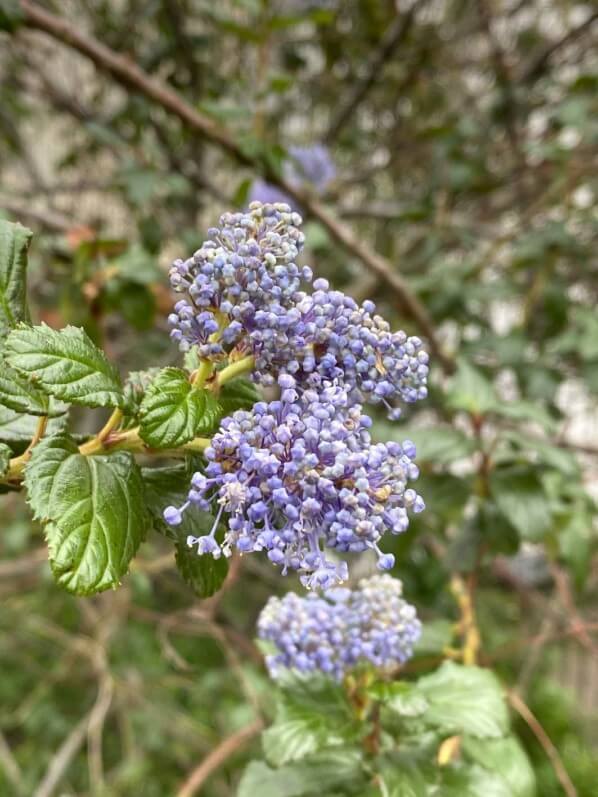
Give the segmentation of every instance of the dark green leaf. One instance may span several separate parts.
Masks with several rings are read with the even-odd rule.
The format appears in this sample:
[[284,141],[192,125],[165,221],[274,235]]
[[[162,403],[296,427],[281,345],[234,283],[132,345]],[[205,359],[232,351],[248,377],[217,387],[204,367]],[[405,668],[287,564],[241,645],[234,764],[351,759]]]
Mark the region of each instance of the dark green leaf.
[[418,679],[417,689],[430,705],[423,716],[423,721],[447,734],[459,734],[464,733],[481,737],[500,737],[507,733],[509,725],[509,718],[501,686],[491,671],[472,666],[462,666],[447,660],[436,672]]
[[[26,282],[27,254],[33,232],[23,226],[0,219],[0,339],[19,323],[29,319],[26,297]],[[0,6],[0,30],[2,26],[2,18],[10,19],[10,5],[6,11],[4,6]]]
[[35,388],[31,383],[5,364],[0,361],[0,404],[18,413],[33,415],[47,415],[49,411],[49,398],[47,394]]
[[210,532],[214,522],[214,517],[209,513],[192,506],[183,514],[183,521],[179,526],[173,527],[165,523],[163,519],[163,511],[168,505],[181,506],[187,499],[189,484],[193,470],[185,465],[156,468],[142,468],[142,474],[146,489],[146,497],[147,505],[155,529],[161,533],[178,542],[184,543],[189,535],[197,537]]
[[125,415],[123,423],[123,428],[129,428],[133,425],[137,425],[138,420],[137,418],[144,395],[148,388],[159,372],[160,368],[150,368],[144,371],[135,371],[129,372],[124,385],[125,407]]
[[260,395],[254,383],[248,379],[242,378],[239,378],[227,383],[222,387],[219,397],[219,402],[221,406],[223,415],[229,415],[239,409],[250,409],[254,404],[260,400]]
[[97,348],[82,329],[70,326],[58,331],[44,324],[34,327],[21,326],[10,333],[6,341],[5,355],[7,362],[36,386],[62,400],[87,406],[124,406],[125,401],[119,376],[116,370],[101,350]]
[[43,439],[34,449],[25,472],[25,485],[29,502],[35,517],[44,523],[52,570],[58,583],[74,594],[89,595],[118,585],[128,570],[129,564],[145,534],[147,518],[141,476],[133,457],[127,452],[117,452],[109,456],[86,457],[79,454],[77,445],[70,437],[63,435]]
[[546,495],[537,472],[529,467],[514,466],[509,468],[496,470],[491,473],[490,480],[490,487],[492,495],[499,509],[524,539],[535,541],[542,539],[551,526],[551,516]]
[[170,448],[179,446],[197,436],[201,436],[213,431],[220,413],[220,407],[213,394],[203,389],[193,387],[182,370],[174,368],[166,368],[160,372],[147,390],[140,407],[140,435],[146,443],[155,448]]
[[23,19],[23,15],[19,0],[0,0],[0,31],[5,31],[9,33],[14,33],[22,23]]
[[[34,435],[39,421],[39,417],[21,414],[0,405],[0,440],[11,444],[28,443]],[[48,424],[46,434],[56,434],[64,429],[68,415],[59,413],[62,405],[51,399],[49,413],[52,417]]]
[[207,598],[217,592],[225,581],[228,571],[228,560],[223,556],[217,559],[209,554],[199,555],[196,550],[188,547],[184,540],[176,543],[175,552],[175,558],[178,569],[184,580],[200,598]]

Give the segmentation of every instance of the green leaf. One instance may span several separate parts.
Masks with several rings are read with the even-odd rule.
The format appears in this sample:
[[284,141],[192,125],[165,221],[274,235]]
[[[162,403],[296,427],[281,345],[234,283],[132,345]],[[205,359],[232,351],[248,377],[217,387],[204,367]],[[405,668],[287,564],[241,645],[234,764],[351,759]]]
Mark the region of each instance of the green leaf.
[[[29,320],[26,298],[26,282],[27,254],[33,233],[23,226],[0,219],[0,339],[19,323]],[[2,19],[10,19],[10,5],[5,11],[5,6],[0,6],[0,29],[2,29]]]
[[210,532],[214,522],[214,517],[209,513],[192,506],[184,513],[182,523],[175,527],[166,524],[163,518],[163,511],[168,505],[181,506],[187,499],[189,484],[194,468],[182,464],[180,465],[156,468],[142,468],[142,474],[146,490],[146,503],[155,529],[177,542],[184,543],[189,535],[197,537]]
[[0,31],[4,31],[10,33],[14,33],[22,23],[23,19],[23,14],[19,0],[0,0]]
[[315,792],[323,797],[330,794],[333,789],[341,787],[350,794],[363,794],[365,790],[360,753],[351,749],[340,749],[333,752],[311,756],[298,763],[290,764],[279,769],[272,769],[262,762],[251,762],[245,771],[238,788],[237,797],[301,797]]
[[12,451],[7,445],[0,443],[0,477],[2,477],[7,473],[9,466],[10,460],[12,456]]
[[414,646],[414,656],[426,656],[441,655],[445,649],[450,646],[453,638],[453,624],[449,620],[441,619],[437,619],[423,624],[421,636]]
[[509,790],[508,794],[512,797],[535,797],[536,791],[535,775],[528,758],[520,743],[515,737],[511,736],[501,739],[482,739],[465,736],[463,740],[463,751],[464,755],[502,778]]
[[251,409],[256,402],[260,401],[260,395],[254,383],[245,378],[238,378],[225,384],[222,388],[219,397],[219,402],[224,416],[230,415],[237,410],[242,409]]
[[458,363],[456,374],[452,380],[447,396],[448,405],[456,409],[464,410],[475,415],[481,415],[494,409],[499,403],[493,385],[482,372],[461,358]]
[[[11,444],[28,443],[35,433],[39,417],[21,414],[5,407],[0,404],[0,440]],[[58,417],[51,417],[46,430],[46,435],[56,434],[63,430],[69,417],[65,413],[61,415],[61,405],[51,399],[49,407],[49,415]]]
[[[379,773],[380,783],[367,793],[368,797],[380,797],[384,795],[388,797],[430,797],[429,785],[421,771],[411,763],[401,761],[390,767],[384,769]],[[380,789],[383,782],[385,790]]]
[[10,333],[6,341],[5,356],[8,364],[45,392],[62,400],[91,407],[108,406],[124,407],[125,401],[119,376],[115,368],[82,329],[68,326],[59,331],[43,324],[35,327],[21,326]]
[[196,550],[189,548],[184,541],[178,541],[175,547],[175,559],[177,567],[184,580],[200,598],[207,598],[217,592],[225,581],[229,568],[227,559],[223,556],[217,559],[208,554],[199,555]]
[[154,367],[143,371],[135,371],[129,372],[124,385],[125,407],[125,413],[122,428],[130,428],[134,425],[138,425],[137,418],[144,395],[152,382],[156,377],[161,369]]
[[20,414],[39,415],[47,415],[49,411],[49,397],[43,392],[37,389],[28,381],[22,377],[15,371],[0,361],[0,404]]
[[368,689],[368,695],[376,700],[382,702],[384,707],[403,717],[418,717],[423,715],[428,708],[428,702],[418,689],[417,685],[403,682],[377,682]]
[[198,436],[208,434],[214,430],[220,415],[220,407],[214,396],[207,390],[192,387],[184,371],[174,368],[166,368],[161,371],[148,389],[142,401],[140,409],[140,435],[147,444],[155,448],[170,448],[179,446]]
[[434,793],[445,797],[514,797],[505,780],[500,776],[476,765],[466,766],[461,765],[457,767],[447,767],[442,770],[442,783],[440,789]]
[[262,742],[266,758],[271,765],[280,766],[298,760],[327,748],[338,746],[354,740],[359,732],[348,706],[338,692],[338,685],[318,681],[315,691],[311,685],[298,682],[283,692],[278,702],[275,723],[262,734]]
[[422,718],[425,724],[435,727],[447,734],[468,734],[481,737],[500,737],[507,733],[509,726],[509,717],[501,686],[492,672],[476,667],[464,666],[447,661],[435,672],[419,679],[417,686],[418,690],[427,701],[429,706]]
[[537,472],[529,467],[519,466],[514,466],[508,468],[494,470],[490,476],[490,487],[491,493],[500,511],[517,530],[523,539],[534,541],[541,540],[551,527],[551,514],[549,509],[548,500]]
[[29,502],[35,517],[44,523],[52,570],[58,583],[69,591],[79,595],[89,595],[118,585],[128,570],[129,564],[145,534],[147,517],[141,475],[132,455],[127,452],[117,452],[108,456],[82,456],[72,438],[66,435],[44,438],[34,449],[25,471],[25,485]]

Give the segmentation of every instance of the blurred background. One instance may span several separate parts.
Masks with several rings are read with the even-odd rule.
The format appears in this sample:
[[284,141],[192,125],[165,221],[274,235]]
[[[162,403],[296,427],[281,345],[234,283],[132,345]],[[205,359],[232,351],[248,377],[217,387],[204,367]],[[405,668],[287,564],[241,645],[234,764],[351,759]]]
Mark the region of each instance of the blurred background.
[[[567,796],[595,797],[598,771],[598,590],[596,506],[598,495],[598,211],[598,12],[594,3],[554,0],[95,0],[34,3],[0,0],[0,214],[34,229],[29,282],[36,320],[84,326],[123,372],[181,361],[165,322],[172,303],[166,272],[173,258],[192,254],[221,213],[255,199],[286,198],[305,215],[306,261],[329,282],[359,299],[372,298],[394,325],[432,341],[431,395],[395,425],[379,415],[373,430],[380,440],[412,438],[418,445],[426,510],[394,544],[397,574],[427,627],[424,642],[406,672],[416,672],[439,660],[458,613],[448,587],[452,574],[462,573],[472,586],[482,640],[480,658],[522,695],[556,749],[572,784]],[[269,710],[269,685],[253,640],[256,616],[270,593],[298,587],[257,556],[236,562],[221,594],[199,602],[175,572],[170,546],[156,534],[148,539],[121,590],[89,599],[72,598],[52,583],[42,537],[19,494],[7,494],[0,505],[0,795],[231,796],[246,761],[260,749],[256,729],[195,788],[183,785],[212,749]],[[540,797],[559,797],[565,793],[545,748],[521,718],[518,729],[534,764]],[[0,406],[0,438],[24,447],[31,432]],[[101,419],[89,411],[78,419],[80,432],[97,428]]]

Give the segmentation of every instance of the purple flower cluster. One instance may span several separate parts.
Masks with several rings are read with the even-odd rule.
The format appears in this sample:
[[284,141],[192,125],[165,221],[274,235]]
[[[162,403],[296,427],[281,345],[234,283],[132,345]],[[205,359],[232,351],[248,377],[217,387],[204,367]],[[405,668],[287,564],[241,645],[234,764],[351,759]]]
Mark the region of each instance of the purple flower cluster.
[[[324,193],[336,176],[336,168],[328,149],[323,144],[315,144],[307,146],[291,146],[288,150],[290,158],[284,162],[283,171],[285,177],[291,185],[298,188],[309,187],[319,195]],[[258,201],[262,203],[286,203],[297,209],[292,198],[279,188],[261,179],[256,179],[252,185],[249,197],[250,202]]]
[[274,644],[277,653],[267,656],[266,662],[271,676],[276,679],[285,669],[293,669],[303,673],[322,672],[340,681],[354,666],[369,663],[380,669],[393,669],[406,661],[412,654],[413,645],[420,636],[421,628],[415,609],[402,598],[402,583],[386,574],[361,580],[355,590],[340,588],[329,589],[322,597],[312,593],[303,598],[291,592],[281,598],[271,597],[263,610],[258,621],[258,634],[261,639]]
[[[210,230],[210,238],[188,261],[177,260],[170,273],[174,289],[186,293],[170,317],[172,336],[184,350],[196,345],[200,356],[215,365],[242,357],[253,366],[252,379],[263,385],[279,384],[281,400],[256,403],[251,411],[239,411],[224,420],[205,453],[208,461],[205,473],[195,473],[186,503],[181,507],[168,507],[163,514],[169,524],[178,525],[188,506],[214,511],[216,518],[211,534],[187,540],[200,554],[229,555],[234,547],[241,552],[265,551],[270,561],[287,571],[298,571],[305,586],[327,588],[347,577],[347,564],[329,559],[324,552],[358,553],[371,549],[377,553],[380,569],[391,569],[395,558],[380,551],[379,542],[387,529],[397,535],[408,527],[408,510],[420,512],[424,502],[407,483],[418,476],[413,443],[372,444],[368,430],[371,421],[361,408],[364,403],[384,404],[392,417],[398,417],[397,401],[413,402],[426,396],[428,357],[419,338],[393,331],[376,312],[373,302],[358,303],[341,292],[331,290],[326,280],[315,280],[311,294],[301,290],[301,281],[311,282],[311,269],[296,264],[303,242],[299,215],[284,204],[263,205],[254,202],[247,213],[223,214],[219,228]],[[217,542],[216,530],[223,516],[228,520],[224,543]]]
[[199,356],[209,358],[223,356],[251,332],[262,329],[272,313],[283,318],[298,299],[301,280],[310,281],[312,277],[311,268],[297,266],[296,261],[305,239],[298,228],[302,218],[285,205],[266,205],[254,204],[248,213],[227,213],[221,216],[220,227],[208,230],[210,237],[189,260],[176,260],[170,271],[171,285],[176,292],[187,292],[189,298],[178,302],[169,318],[172,328],[171,336],[184,351],[197,344]]
[[[180,508],[170,507],[165,510],[165,519],[174,526],[182,521],[182,514],[190,505],[206,510],[217,508],[215,524],[209,535],[187,539],[188,545],[197,545],[199,554],[228,555],[233,546],[242,553],[266,550],[268,558],[285,573],[290,569],[299,572],[304,586],[326,588],[348,577],[347,562],[328,559],[324,550],[357,553],[372,549],[378,556],[378,567],[388,569],[394,565],[394,557],[381,551],[378,544],[387,529],[396,535],[408,528],[408,510],[422,512],[425,503],[407,483],[418,477],[414,445],[409,441],[372,444],[369,433],[370,418],[362,413],[361,405],[350,403],[346,391],[337,386],[297,393],[289,376],[280,377],[281,400],[256,403],[251,411],[238,411],[224,420],[205,453],[208,463],[205,473],[194,474],[187,502]],[[215,534],[223,512],[228,514],[228,526],[222,546],[217,542]]]
[[313,294],[300,291],[301,281],[311,281],[311,268],[297,266],[296,260],[303,245],[303,236],[298,227],[302,219],[284,204],[264,205],[255,202],[247,214],[223,214],[220,228],[210,230],[211,238],[188,261],[176,260],[171,271],[171,282],[176,291],[187,291],[188,298],[178,302],[169,318],[173,329],[172,336],[184,350],[196,344],[200,356],[215,360],[223,358],[235,350],[241,355],[249,353],[255,357],[254,379],[262,384],[272,384],[283,374],[293,376],[299,389],[306,387],[318,389],[328,382],[343,385],[354,402],[384,403],[394,419],[400,414],[396,401],[413,402],[427,395],[428,357],[419,338],[390,330],[388,323],[375,313],[375,305],[368,300],[360,306],[343,292],[330,290],[326,280],[316,280]]
[[343,384],[355,402],[383,403],[395,420],[401,411],[390,406],[398,400],[412,403],[427,396],[428,356],[419,337],[408,337],[403,331],[391,332],[389,324],[376,313],[374,303],[366,300],[360,308],[353,299],[339,291],[330,291],[327,280],[319,279],[314,282],[313,294],[302,294],[293,311],[287,314],[283,326],[276,323],[280,320],[273,312],[268,315],[270,337],[260,337],[254,348],[256,359],[256,378],[267,385],[281,374],[291,374],[298,384],[318,389],[325,383]]

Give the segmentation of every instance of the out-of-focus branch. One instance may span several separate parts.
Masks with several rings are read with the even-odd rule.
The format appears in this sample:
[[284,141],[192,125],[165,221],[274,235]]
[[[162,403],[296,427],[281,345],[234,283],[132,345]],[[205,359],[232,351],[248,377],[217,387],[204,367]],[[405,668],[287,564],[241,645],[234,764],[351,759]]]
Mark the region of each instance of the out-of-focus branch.
[[534,58],[523,70],[520,81],[524,83],[532,83],[539,79],[546,70],[554,54],[585,33],[598,19],[598,10],[590,14],[586,20],[576,27],[572,29],[559,39],[549,45]]
[[180,119],[183,124],[219,147],[241,164],[259,172],[293,198],[308,214],[316,218],[327,230],[333,239],[351,255],[360,261],[392,290],[405,314],[411,318],[428,341],[431,351],[446,372],[451,372],[454,360],[443,350],[428,312],[401,275],[394,270],[391,263],[364,243],[313,196],[292,184],[283,176],[270,170],[267,165],[238,145],[225,129],[190,105],[176,92],[160,81],[149,75],[131,60],[115,52],[95,39],[81,32],[64,19],[48,12],[29,0],[20,0],[25,25],[43,31],[91,59],[95,65],[111,74],[116,81],[141,93]]
[[325,140],[329,143],[336,139],[345,125],[353,116],[357,109],[373,86],[380,77],[383,67],[392,57],[398,47],[406,38],[413,24],[416,12],[427,0],[416,0],[406,13],[397,16],[391,25],[385,32],[376,50],[373,54],[362,78],[356,82],[352,93],[345,104],[341,107],[331,123]]
[[556,776],[568,797],[578,797],[576,789],[566,769],[558,751],[541,724],[520,696],[515,691],[509,691],[508,696],[510,704],[526,723],[542,747],[549,759],[552,765]]
[[71,219],[70,220],[50,210],[35,210],[31,206],[22,204],[11,199],[0,197],[0,209],[4,210],[20,220],[28,220],[51,232],[65,233],[77,226],[77,222]]
[[90,713],[87,713],[73,728],[51,760],[44,777],[34,792],[32,797],[51,797],[63,776],[85,741],[89,722]]
[[263,722],[258,719],[227,738],[219,745],[193,770],[177,792],[177,797],[193,797],[209,777],[215,771],[251,739],[262,730]]

